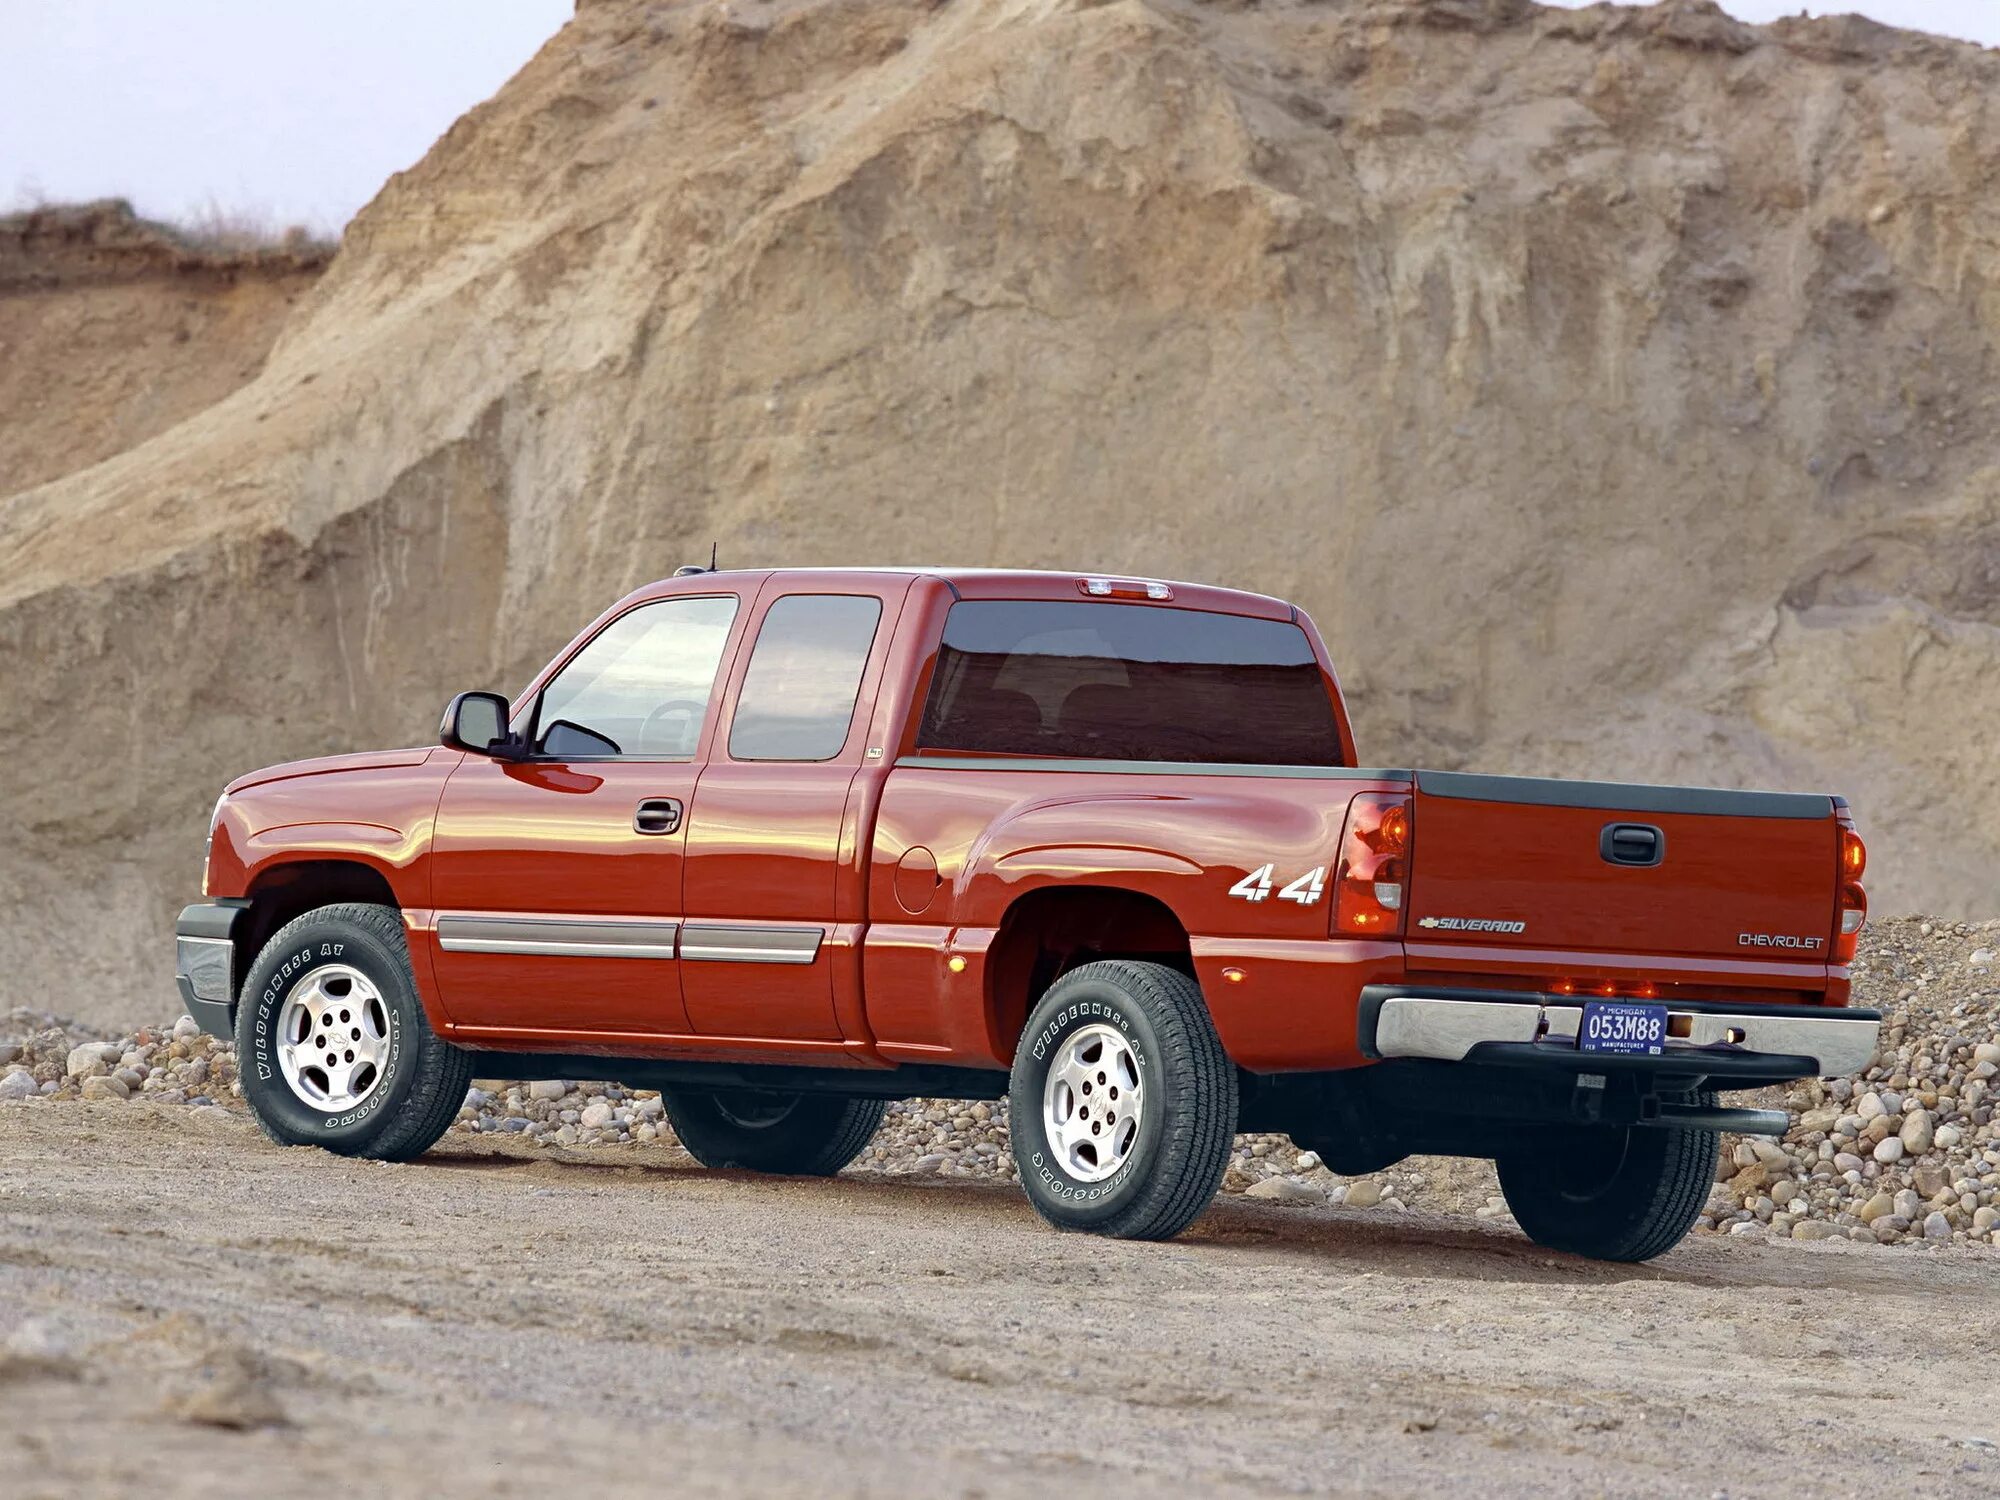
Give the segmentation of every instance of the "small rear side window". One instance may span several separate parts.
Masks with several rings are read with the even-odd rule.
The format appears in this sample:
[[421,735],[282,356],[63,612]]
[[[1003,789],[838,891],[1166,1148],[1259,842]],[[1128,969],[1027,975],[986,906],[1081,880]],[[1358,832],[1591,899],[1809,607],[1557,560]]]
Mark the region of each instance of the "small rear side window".
[[1341,746],[1328,685],[1303,629],[1290,622],[1157,606],[1063,601],[963,601],[952,606],[918,739],[921,749],[1011,755],[1268,765],[1341,765]]
[[838,755],[848,736],[861,679],[881,615],[881,601],[869,596],[789,595],[776,600],[765,615],[739,694],[729,741],[729,756],[739,761],[826,761]]

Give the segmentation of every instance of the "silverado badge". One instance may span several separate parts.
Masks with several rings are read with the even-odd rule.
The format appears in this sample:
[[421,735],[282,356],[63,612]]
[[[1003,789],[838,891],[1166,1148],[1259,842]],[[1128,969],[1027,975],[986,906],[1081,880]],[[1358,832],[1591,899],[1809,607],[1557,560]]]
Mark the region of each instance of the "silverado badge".
[[1425,916],[1417,921],[1420,927],[1428,929],[1439,929],[1455,931],[1519,934],[1525,932],[1525,922],[1478,918]]

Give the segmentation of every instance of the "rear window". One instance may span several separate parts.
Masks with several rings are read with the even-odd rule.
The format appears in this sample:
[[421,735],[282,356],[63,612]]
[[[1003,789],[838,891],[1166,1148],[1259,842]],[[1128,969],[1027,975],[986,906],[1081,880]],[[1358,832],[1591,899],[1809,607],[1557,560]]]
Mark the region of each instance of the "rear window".
[[1330,693],[1305,633],[1296,624],[1184,609],[1086,602],[964,601],[952,607],[917,742],[922,749],[975,753],[1210,763],[1340,765],[1341,751]]
[[848,738],[861,680],[881,614],[881,601],[871,596],[809,595],[786,595],[771,605],[762,623],[738,696],[729,743],[729,755],[736,760],[826,761],[838,755]]

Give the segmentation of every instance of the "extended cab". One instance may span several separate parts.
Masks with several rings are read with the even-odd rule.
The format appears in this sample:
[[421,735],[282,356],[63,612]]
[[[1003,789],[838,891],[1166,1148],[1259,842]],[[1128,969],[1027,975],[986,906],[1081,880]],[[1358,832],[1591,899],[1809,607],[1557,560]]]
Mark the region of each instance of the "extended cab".
[[1009,1097],[1012,1149],[1034,1206],[1057,1225],[1137,1238],[1171,1236],[1198,1215],[1219,1183],[1238,1129],[1285,1130],[1341,1173],[1377,1170],[1413,1152],[1493,1158],[1518,1222],[1539,1241],[1601,1257],[1640,1260],[1676,1243],[1706,1201],[1721,1130],[1782,1132],[1783,1114],[1720,1106],[1717,1093],[1865,1068],[1875,1051],[1877,1015],[1847,1007],[1866,853],[1840,798],[1515,778],[1362,766],[1326,648],[1307,617],[1281,600],[1205,586],[1075,575],[947,570],[684,571],[621,600],[513,699],[462,693],[446,710],[441,745],[280,765],[233,781],[214,811],[203,895],[178,922],[178,983],[200,1024],[236,1042],[245,1094],[274,1138],[378,1158],[420,1154],[448,1127],[473,1076],[603,1078],[661,1090],[680,1140],[702,1162],[833,1173],[859,1153],[895,1096]]

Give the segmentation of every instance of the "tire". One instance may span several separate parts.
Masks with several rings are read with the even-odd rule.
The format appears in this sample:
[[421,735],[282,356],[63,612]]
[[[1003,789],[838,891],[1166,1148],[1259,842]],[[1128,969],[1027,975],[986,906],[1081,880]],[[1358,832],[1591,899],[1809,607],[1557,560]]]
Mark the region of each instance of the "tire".
[[[1169,1239],[1188,1226],[1210,1203],[1227,1167],[1239,1110],[1237,1075],[1217,1036],[1196,981],[1161,964],[1113,959],[1084,965],[1063,976],[1034,1008],[1017,1048],[1009,1089],[1011,1146],[1022,1183],[1037,1213],[1059,1228],[1129,1239]],[[1136,1082],[1138,1109],[1121,1115]]]
[[[341,1155],[407,1161],[425,1152],[448,1128],[464,1101],[473,1070],[472,1055],[439,1039],[428,1023],[412,977],[402,919],[391,907],[356,903],[325,906],[298,917],[273,936],[255,961],[240,993],[235,1034],[242,1090],[265,1134],[282,1145],[315,1145]],[[296,1031],[301,1018],[312,1020],[302,1039]]]
[[839,1172],[864,1148],[880,1126],[887,1107],[885,1100],[759,1090],[703,1091],[679,1090],[662,1093],[665,1112],[683,1147],[705,1167],[740,1168],[783,1175],[830,1176]]
[[[1553,1132],[1545,1149],[1504,1154],[1496,1162],[1502,1193],[1521,1228],[1539,1244],[1600,1260],[1634,1262],[1652,1259],[1675,1246],[1693,1225],[1713,1189],[1720,1142],[1715,1132],[1671,1127],[1578,1127]],[[1708,1108],[1716,1104],[1713,1090],[1697,1090],[1688,1101]]]

